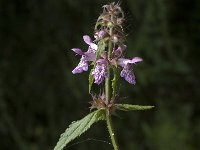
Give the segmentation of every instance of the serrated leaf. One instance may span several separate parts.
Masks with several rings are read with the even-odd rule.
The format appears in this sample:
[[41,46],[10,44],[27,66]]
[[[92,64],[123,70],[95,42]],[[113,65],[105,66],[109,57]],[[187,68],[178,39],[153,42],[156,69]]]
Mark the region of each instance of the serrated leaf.
[[89,114],[82,119],[75,122],[72,122],[70,126],[66,130],[63,134],[61,134],[59,141],[58,141],[56,146],[55,146],[54,150],[61,150],[71,141],[78,137],[90,128],[92,124],[93,124],[98,121],[103,120],[105,120],[105,109],[99,109],[101,110],[97,110]]
[[138,105],[124,104],[115,104],[116,109],[118,109],[124,111],[139,110],[145,110],[154,108],[154,106],[148,106]]
[[113,70],[114,76],[112,80],[112,87],[113,93],[112,92],[113,96],[114,97],[115,97],[117,90],[117,82],[119,78],[120,75],[118,69],[115,67],[113,67]]
[[93,69],[91,69],[89,76],[89,92],[90,94],[91,90],[94,80],[94,76],[92,74]]

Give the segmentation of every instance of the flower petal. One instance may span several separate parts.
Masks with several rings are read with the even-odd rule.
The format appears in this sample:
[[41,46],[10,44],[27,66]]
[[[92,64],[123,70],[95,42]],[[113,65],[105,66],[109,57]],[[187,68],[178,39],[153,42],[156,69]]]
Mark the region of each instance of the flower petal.
[[120,76],[124,78],[125,80],[131,84],[135,84],[134,85],[136,84],[135,77],[134,73],[132,72],[133,71],[125,68],[124,67],[120,74]]
[[97,50],[97,48],[98,48],[96,44],[92,43],[90,43],[90,47],[95,50]]
[[99,59],[97,62],[97,64],[95,68],[92,73],[94,77],[95,81],[94,83],[98,84],[98,85],[104,81],[104,78],[108,77],[108,71],[106,61],[103,59]]
[[83,71],[87,71],[88,69],[88,65],[87,61],[81,60],[78,65],[72,72],[73,74],[82,73]]
[[83,39],[85,42],[85,44],[86,42],[89,46],[92,42],[91,38],[87,35],[84,35],[83,38]]
[[94,36],[96,40],[99,40],[105,37],[107,33],[106,31],[102,30],[98,31],[97,31]]
[[135,64],[139,62],[143,61],[143,59],[139,57],[134,57],[133,59],[128,62],[129,63]]
[[118,59],[118,65],[121,65],[119,66],[124,67],[128,64],[135,64],[142,61],[142,58],[138,57],[133,57],[135,58],[129,59],[122,58]]
[[84,59],[88,61],[95,61],[96,57],[96,54],[91,52],[86,52],[84,55],[85,58]]
[[123,52],[126,50],[127,46],[125,45],[121,45],[120,47],[119,45],[117,49],[113,49],[113,52],[116,58],[117,56],[118,58],[122,56]]
[[106,64],[106,60],[104,59],[99,59],[95,62],[99,65],[104,64]]
[[106,31],[102,30],[100,32],[99,30],[98,36],[100,39],[104,38],[105,34],[106,36]]
[[72,48],[71,50],[75,52],[76,54],[83,55],[83,53],[81,49],[77,48]]
[[129,59],[121,58],[119,58],[117,63],[119,64],[117,65],[121,65],[119,66],[124,67],[126,64],[127,66],[127,61],[129,61]]

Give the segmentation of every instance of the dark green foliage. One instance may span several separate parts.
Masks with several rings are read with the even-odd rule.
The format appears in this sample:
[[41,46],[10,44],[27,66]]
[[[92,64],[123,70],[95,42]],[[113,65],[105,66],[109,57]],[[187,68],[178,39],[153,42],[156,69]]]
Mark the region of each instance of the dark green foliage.
[[[0,149],[5,150],[15,149],[24,150],[46,150],[53,149],[60,135],[71,122],[89,113],[88,102],[92,100],[88,93],[88,72],[80,75],[74,75],[70,72],[78,63],[80,57],[75,55],[69,49],[82,45],[83,51],[87,48],[82,39],[83,34],[92,35],[95,22],[101,10],[101,6],[107,3],[106,1],[82,0],[45,0],[41,1],[33,0],[28,1],[14,0],[0,0],[0,7],[0,119]],[[137,82],[136,86],[130,85],[122,80],[118,82],[124,82],[120,88],[123,92],[120,95],[128,98],[122,101],[126,103],[144,105],[155,105],[156,109],[145,111],[119,114],[121,119],[117,118],[114,121],[122,150],[131,150],[135,149],[140,150],[174,150],[178,149],[193,150],[200,149],[199,138],[200,140],[200,105],[199,101],[200,97],[200,82],[199,78],[200,74],[200,53],[199,49],[200,37],[200,1],[196,0],[154,0],[148,1],[134,0],[122,0],[122,7],[127,17],[126,26],[126,32],[128,35],[128,57],[137,56],[144,58],[144,62],[134,68]],[[74,145],[67,149],[82,150],[94,149],[99,150],[106,149],[110,150],[113,148],[107,144],[93,140]],[[102,139],[109,142],[108,134],[103,130],[106,126],[96,126],[77,141],[89,138]]]

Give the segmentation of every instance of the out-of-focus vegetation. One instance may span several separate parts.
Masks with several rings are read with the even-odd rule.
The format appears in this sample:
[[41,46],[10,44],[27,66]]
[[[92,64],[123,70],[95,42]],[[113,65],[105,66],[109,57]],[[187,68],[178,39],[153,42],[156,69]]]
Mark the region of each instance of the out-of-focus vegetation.
[[[70,49],[76,47],[87,48],[82,39],[83,34],[93,35],[93,26],[101,10],[101,6],[107,3],[106,1],[90,0],[45,0],[41,1],[35,0],[24,1],[20,0],[0,0],[0,138],[0,149],[5,150],[17,149],[22,150],[46,150],[53,149],[60,135],[73,120],[78,120],[88,113],[89,102],[92,98],[88,93],[87,73],[72,76],[71,70],[78,64],[78,59]],[[128,35],[128,57],[139,56],[145,60],[134,69],[137,79],[137,85],[133,86],[121,80],[121,96],[125,97],[124,102],[135,104],[156,105],[155,109],[142,112],[118,113],[114,120],[115,127],[122,150],[196,150],[200,149],[200,90],[199,70],[200,66],[200,1],[196,0],[153,0],[149,1],[133,0],[122,0],[122,7],[126,13],[127,19],[125,28]],[[74,142],[81,142],[65,149],[77,150],[92,149],[100,150],[104,149],[111,150],[111,146],[105,142],[109,142],[108,134],[104,123],[93,126],[88,133]],[[100,143],[99,139],[104,141]]]

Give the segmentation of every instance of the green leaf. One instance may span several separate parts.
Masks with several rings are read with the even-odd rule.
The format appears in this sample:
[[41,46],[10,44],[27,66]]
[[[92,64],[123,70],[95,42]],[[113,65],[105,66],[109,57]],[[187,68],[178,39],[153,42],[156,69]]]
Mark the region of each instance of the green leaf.
[[92,124],[101,120],[105,120],[105,109],[99,109],[101,110],[97,110],[89,114],[82,119],[75,122],[72,122],[70,126],[66,130],[63,134],[61,134],[60,138],[57,144],[54,149],[55,150],[61,150],[71,141],[78,137],[90,128]]
[[93,69],[91,69],[89,76],[89,92],[90,94],[91,90],[94,80],[94,76],[92,74]]
[[120,74],[118,69],[115,67],[113,67],[113,70],[114,76],[112,80],[112,84],[113,94],[112,92],[113,96],[114,97],[115,97],[117,90],[117,82],[119,78]]
[[154,108],[154,106],[146,106],[138,105],[124,104],[115,104],[116,109],[118,109],[124,111],[139,110],[145,110]]

